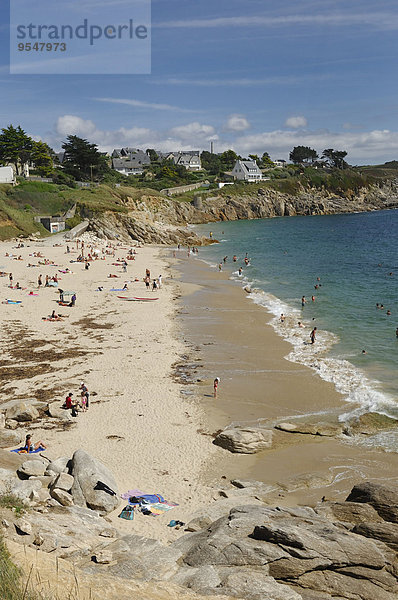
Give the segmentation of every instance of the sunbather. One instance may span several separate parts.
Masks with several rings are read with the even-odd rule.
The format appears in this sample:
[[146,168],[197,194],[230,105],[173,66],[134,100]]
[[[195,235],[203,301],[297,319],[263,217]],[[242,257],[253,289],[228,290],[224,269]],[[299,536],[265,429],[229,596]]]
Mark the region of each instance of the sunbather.
[[46,449],[47,447],[42,441],[38,441],[38,442],[34,444],[31,439],[31,435],[29,433],[26,437],[24,449],[29,453],[40,448]]

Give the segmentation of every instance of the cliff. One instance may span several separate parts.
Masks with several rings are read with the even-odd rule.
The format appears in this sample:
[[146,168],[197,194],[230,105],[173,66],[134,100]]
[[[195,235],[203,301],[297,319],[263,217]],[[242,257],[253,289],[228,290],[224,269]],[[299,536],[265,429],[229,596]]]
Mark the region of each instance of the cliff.
[[336,193],[332,193],[324,189],[308,188],[301,186],[296,194],[283,193],[269,187],[247,186],[248,191],[240,194],[231,194],[223,190],[216,196],[209,198],[203,198],[201,209],[195,208],[192,202],[175,200],[148,194],[137,199],[125,194],[120,198],[125,212],[107,212],[92,214],[82,209],[82,216],[90,218],[90,229],[101,237],[129,240],[134,239],[140,242],[167,244],[201,245],[209,241],[199,237],[187,228],[187,224],[196,224],[235,220],[269,218],[284,216],[309,215],[320,215],[361,212],[398,208],[398,182],[396,180],[379,185]]

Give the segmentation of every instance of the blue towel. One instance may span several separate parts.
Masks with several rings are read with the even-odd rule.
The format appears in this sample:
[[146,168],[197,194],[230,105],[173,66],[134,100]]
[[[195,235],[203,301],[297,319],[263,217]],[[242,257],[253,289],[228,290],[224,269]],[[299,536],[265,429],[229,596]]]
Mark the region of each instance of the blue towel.
[[[31,454],[41,452],[45,450],[46,449],[40,446],[39,448],[35,450],[32,450],[28,453]],[[18,453],[23,451],[24,449],[26,452],[26,448],[25,447],[21,447],[10,451],[11,452]]]

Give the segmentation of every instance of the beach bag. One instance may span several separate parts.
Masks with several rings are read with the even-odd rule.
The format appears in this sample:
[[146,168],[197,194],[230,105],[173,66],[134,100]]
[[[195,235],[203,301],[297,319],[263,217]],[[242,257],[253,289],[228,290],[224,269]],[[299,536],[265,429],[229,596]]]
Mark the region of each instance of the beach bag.
[[127,520],[133,520],[134,518],[134,507],[130,505],[126,505],[122,511],[118,516],[120,518]]

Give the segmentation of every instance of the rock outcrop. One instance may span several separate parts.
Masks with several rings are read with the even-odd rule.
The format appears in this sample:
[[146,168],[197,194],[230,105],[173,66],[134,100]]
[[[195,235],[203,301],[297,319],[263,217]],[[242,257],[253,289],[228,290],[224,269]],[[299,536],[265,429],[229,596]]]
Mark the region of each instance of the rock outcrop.
[[272,446],[272,430],[254,427],[244,426],[238,426],[234,427],[229,427],[218,434],[214,440],[214,444],[228,450],[233,453],[253,454]]
[[203,196],[200,210],[195,208],[194,204],[156,195],[150,191],[138,199],[128,196],[122,198],[123,207],[128,212],[91,213],[88,208],[83,209],[82,217],[89,219],[88,231],[92,231],[100,238],[172,245],[180,243],[186,246],[197,246],[210,241],[199,237],[185,225],[233,220],[269,218],[284,216],[336,214],[394,208],[398,206],[398,191],[395,183],[387,183],[384,185],[338,193],[331,193],[324,189],[312,189],[301,187],[295,195],[283,193],[269,187],[248,187],[248,191],[239,195],[232,195],[225,191],[216,192],[211,198]]
[[71,463],[71,473],[74,478],[72,489],[72,494],[74,502],[79,506],[85,506],[102,514],[107,514],[116,508],[120,504],[118,489],[112,473],[101,463],[83,450],[77,450],[73,455]]

